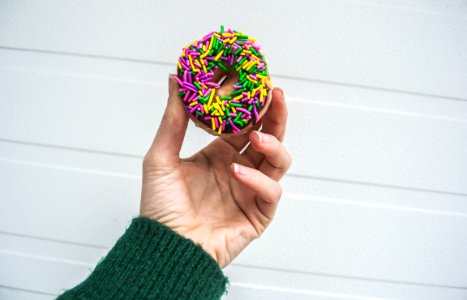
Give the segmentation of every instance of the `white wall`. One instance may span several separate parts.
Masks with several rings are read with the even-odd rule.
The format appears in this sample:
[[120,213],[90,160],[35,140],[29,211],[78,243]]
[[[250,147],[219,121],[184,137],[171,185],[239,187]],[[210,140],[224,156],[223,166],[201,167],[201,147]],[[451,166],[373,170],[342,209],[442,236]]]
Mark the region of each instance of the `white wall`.
[[[223,24],[255,36],[268,56],[274,84],[285,89],[290,112],[286,144],[295,161],[283,183],[284,195],[275,221],[261,239],[253,243],[226,271],[232,282],[228,299],[467,299],[467,1],[428,1],[256,1],[252,3],[237,1],[126,1],[1,1],[0,6],[0,299],[49,299],[83,279],[138,212],[141,160],[153,138],[165,105],[167,74],[173,71],[182,46]],[[190,125],[183,155],[190,155],[212,138]]]

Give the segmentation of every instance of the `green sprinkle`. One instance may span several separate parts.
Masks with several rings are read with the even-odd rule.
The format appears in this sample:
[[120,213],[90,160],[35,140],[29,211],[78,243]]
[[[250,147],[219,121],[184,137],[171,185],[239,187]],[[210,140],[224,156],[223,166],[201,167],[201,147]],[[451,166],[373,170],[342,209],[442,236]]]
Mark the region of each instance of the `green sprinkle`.
[[238,65],[242,65],[243,63],[247,58],[245,57],[244,56],[242,60],[240,60],[240,63],[239,61]]
[[233,98],[230,96],[225,96],[220,98],[222,100],[230,100]]
[[241,117],[242,113],[243,112],[238,112],[238,113],[235,119],[234,118],[234,122],[238,122],[238,119]]
[[251,111],[253,107],[253,105],[250,105],[248,108],[249,111]]
[[248,38],[248,36],[246,35],[239,35],[237,39],[240,40],[247,40]]
[[259,109],[260,105],[258,101],[254,101],[255,104]]
[[195,81],[193,81],[193,83],[200,91],[202,89],[200,85]]
[[234,54],[236,57],[242,50],[242,48],[241,48],[237,49],[237,50]]
[[224,31],[224,27],[222,24],[220,28],[221,29],[220,31],[221,35]]
[[185,95],[187,93],[185,92],[179,92],[178,95],[180,97]]
[[241,107],[243,106],[239,103],[237,103],[231,102],[230,105],[236,107]]
[[231,96],[235,96],[240,94],[246,90],[245,88],[241,88],[243,89],[239,89],[237,90],[232,93],[231,92]]
[[220,62],[217,64],[224,70],[228,72],[228,69]]

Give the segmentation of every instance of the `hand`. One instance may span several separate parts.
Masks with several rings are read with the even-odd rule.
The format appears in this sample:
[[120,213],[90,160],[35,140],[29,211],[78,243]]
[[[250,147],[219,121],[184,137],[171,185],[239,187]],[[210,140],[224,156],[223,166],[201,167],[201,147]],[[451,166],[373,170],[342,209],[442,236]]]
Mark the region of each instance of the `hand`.
[[[140,212],[142,216],[154,219],[170,228],[181,235],[201,245],[204,250],[211,255],[222,268],[229,264],[250,242],[260,236],[272,220],[281,196],[281,187],[278,182],[290,166],[292,160],[281,142],[284,137],[286,129],[287,111],[282,90],[275,88],[272,92],[271,105],[262,120],[262,132],[254,131],[249,134],[225,139],[219,137],[193,156],[181,159],[179,154],[186,131],[188,120],[182,102],[178,97],[178,86],[174,79],[169,78],[169,97],[166,109],[154,141],[144,159],[143,168],[143,179]],[[252,142],[242,154],[239,153],[248,142]]]

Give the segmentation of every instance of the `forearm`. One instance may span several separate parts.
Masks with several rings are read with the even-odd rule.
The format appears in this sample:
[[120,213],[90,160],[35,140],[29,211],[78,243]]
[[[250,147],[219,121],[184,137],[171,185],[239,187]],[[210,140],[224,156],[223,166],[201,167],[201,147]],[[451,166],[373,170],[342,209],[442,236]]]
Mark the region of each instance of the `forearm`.
[[219,299],[225,292],[227,281],[218,265],[202,248],[191,241],[179,235],[167,227],[147,218],[140,217],[134,219],[125,233],[118,241],[108,254],[96,267],[90,276],[81,284],[59,296],[59,300],[74,299]]

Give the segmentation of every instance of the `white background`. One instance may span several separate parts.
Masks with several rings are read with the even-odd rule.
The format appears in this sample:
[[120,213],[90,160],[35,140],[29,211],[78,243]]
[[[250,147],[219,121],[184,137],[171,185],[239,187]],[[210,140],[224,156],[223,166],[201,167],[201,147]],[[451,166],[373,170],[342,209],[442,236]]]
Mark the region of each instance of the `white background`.
[[[295,162],[282,182],[284,193],[275,221],[261,239],[256,241],[225,271],[232,283],[227,299],[467,299],[467,4],[466,0],[422,1],[385,0],[319,1],[80,1],[0,1],[0,299],[50,299],[81,281],[120,235],[138,211],[142,157],[152,141],[166,102],[168,73],[173,71],[182,46],[225,24],[255,37],[269,59],[273,83],[284,88],[290,112],[286,144]],[[190,125],[182,155],[190,155],[212,139],[206,133]]]

